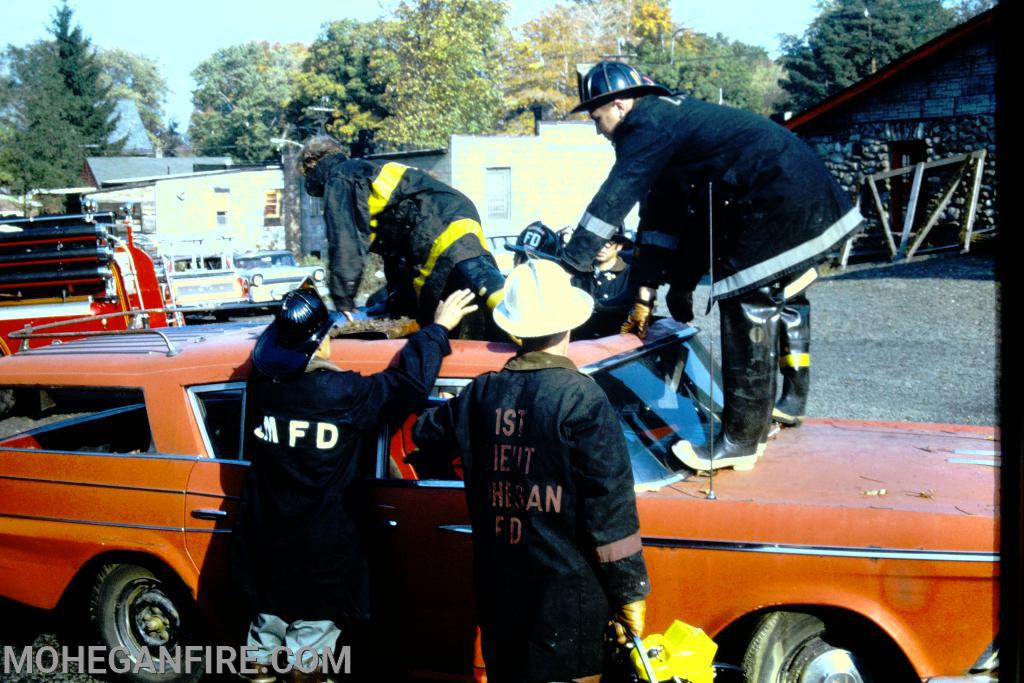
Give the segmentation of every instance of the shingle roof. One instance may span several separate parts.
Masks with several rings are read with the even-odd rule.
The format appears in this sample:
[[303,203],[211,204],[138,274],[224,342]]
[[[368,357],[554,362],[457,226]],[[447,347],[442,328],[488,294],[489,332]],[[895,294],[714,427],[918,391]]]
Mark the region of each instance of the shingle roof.
[[85,162],[99,187],[115,182],[128,182],[139,179],[168,175],[191,174],[197,170],[211,170],[215,168],[232,167],[231,157],[165,157],[161,158],[124,156],[126,157],[88,157]]

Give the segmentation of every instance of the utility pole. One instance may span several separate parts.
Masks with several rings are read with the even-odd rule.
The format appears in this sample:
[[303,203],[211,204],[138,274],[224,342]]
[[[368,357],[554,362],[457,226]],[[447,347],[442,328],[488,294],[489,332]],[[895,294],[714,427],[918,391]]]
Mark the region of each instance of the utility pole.
[[283,138],[270,138],[271,142],[279,146],[281,157],[283,180],[283,186],[281,202],[281,215],[285,238],[285,248],[297,255],[301,254],[300,185],[301,180],[296,165],[302,145],[297,142]]
[[869,35],[868,41],[870,56],[870,70],[873,75],[877,70],[876,57],[875,59],[871,19],[870,16],[870,12],[865,4],[864,15],[867,22],[868,33]]

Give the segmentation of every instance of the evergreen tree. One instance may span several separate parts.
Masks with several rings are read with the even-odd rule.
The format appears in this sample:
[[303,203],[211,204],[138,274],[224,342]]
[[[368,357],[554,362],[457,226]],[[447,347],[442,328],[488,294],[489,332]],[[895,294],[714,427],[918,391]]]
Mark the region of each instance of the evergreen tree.
[[788,79],[782,84],[790,96],[789,109],[802,110],[868,76],[890,62],[953,26],[953,12],[945,8],[939,0],[825,0],[818,15],[802,37],[784,36],[782,45],[783,63],[788,72]]
[[69,123],[75,128],[93,153],[116,153],[123,147],[124,139],[111,141],[110,137],[117,125],[117,117],[113,114],[117,103],[110,95],[110,86],[101,84],[102,68],[90,41],[83,36],[80,26],[72,26],[72,12],[65,2],[57,11],[50,29],[56,45],[57,70],[67,93],[66,115]]
[[57,66],[55,45],[48,42],[38,42],[26,48],[10,47],[7,52],[8,72],[3,84],[6,104],[2,111],[2,127],[7,129],[6,139],[0,149],[0,176],[13,194],[24,194],[35,188],[61,187],[75,184],[84,159],[83,138],[66,115],[71,100]]
[[117,123],[113,116],[114,102],[108,96],[108,89],[99,84],[100,68],[89,40],[84,37],[80,27],[72,25],[72,11],[65,4],[57,9],[50,30],[54,40],[37,42],[24,48],[9,46],[4,55],[6,70],[0,81],[0,128],[3,132],[4,143],[0,150],[0,176],[12,192],[23,193],[33,189],[76,185],[86,154],[117,152],[123,144],[123,140],[110,142],[109,138]]

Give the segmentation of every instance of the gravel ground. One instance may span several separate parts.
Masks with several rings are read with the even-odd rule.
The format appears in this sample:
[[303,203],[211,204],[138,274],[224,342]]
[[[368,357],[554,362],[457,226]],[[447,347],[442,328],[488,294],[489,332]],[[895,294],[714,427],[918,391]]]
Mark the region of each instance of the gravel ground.
[[[965,255],[941,255],[906,263],[857,265],[826,275],[811,287],[808,296],[812,306],[812,384],[807,413],[812,416],[985,425],[996,425],[997,407],[998,290],[992,257]],[[704,317],[708,287],[701,285],[695,294],[696,325],[718,336],[718,310]]]
[[[945,255],[921,259],[911,263],[857,265],[826,276],[812,287],[809,297],[812,302],[812,390],[807,412],[812,416],[993,425],[997,416],[997,288],[992,257]],[[62,626],[54,615],[0,601],[0,646],[60,646],[54,634]],[[40,676],[6,674],[0,679],[17,683],[33,681],[63,681],[67,683],[99,683],[99,679],[80,674]],[[717,336],[717,311],[708,316],[699,315],[694,324]],[[695,296],[695,310],[702,313],[706,304],[708,286],[700,286]]]

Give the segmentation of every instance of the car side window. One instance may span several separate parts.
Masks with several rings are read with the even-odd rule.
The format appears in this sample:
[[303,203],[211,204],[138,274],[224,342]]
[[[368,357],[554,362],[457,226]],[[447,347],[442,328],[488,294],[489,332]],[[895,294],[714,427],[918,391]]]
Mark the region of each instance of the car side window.
[[[379,454],[383,461],[378,473],[380,478],[420,481],[461,481],[463,478],[461,462],[456,453],[442,452],[420,448],[412,439],[412,430],[420,413],[414,413],[406,418],[400,425],[394,425],[381,442],[383,452]],[[446,384],[435,386],[425,410],[444,403],[454,394],[458,393],[469,382],[458,380],[458,385]]]
[[148,416],[142,390],[135,388],[37,386],[0,388],[0,447],[75,452],[114,453],[125,454],[154,452]]
[[245,382],[236,382],[190,387],[188,392],[207,450],[211,457],[222,459],[245,460],[244,448],[243,419],[245,404]]

